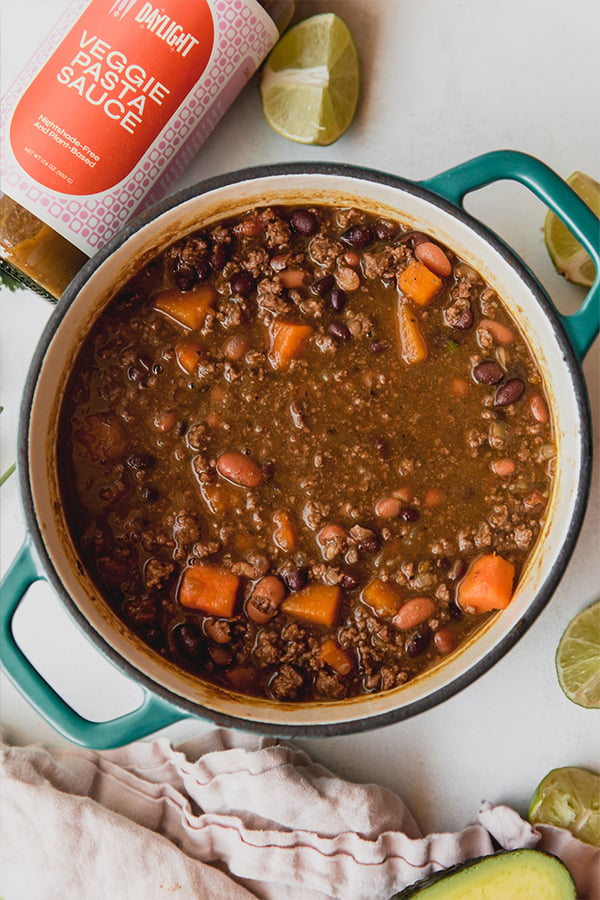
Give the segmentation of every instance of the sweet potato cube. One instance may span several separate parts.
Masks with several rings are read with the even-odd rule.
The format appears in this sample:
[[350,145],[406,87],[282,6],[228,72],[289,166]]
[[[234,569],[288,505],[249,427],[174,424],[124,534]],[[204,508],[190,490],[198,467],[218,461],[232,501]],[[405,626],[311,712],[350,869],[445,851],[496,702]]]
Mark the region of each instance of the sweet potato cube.
[[307,340],[313,333],[313,328],[309,325],[286,322],[274,320],[270,326],[269,331],[270,344],[268,356],[272,366],[276,369],[283,369],[288,367],[292,360],[300,356]]
[[302,620],[312,624],[322,625],[333,628],[338,615],[342,597],[342,592],[340,586],[315,583],[309,585],[302,589],[289,595],[281,604],[280,609],[288,615]]
[[186,342],[178,344],[175,348],[176,357],[179,365],[183,371],[189,374],[194,373],[203,352],[203,348],[196,342]]
[[418,261],[413,261],[398,275],[397,282],[401,292],[419,305],[428,305],[441,289],[443,284],[442,280],[422,263]]
[[399,341],[399,349],[401,358],[408,364],[416,364],[424,361],[428,355],[428,348],[420,328],[416,314],[402,297],[399,296],[397,306],[397,322]]
[[348,653],[334,640],[330,638],[324,641],[321,646],[321,656],[324,662],[337,672],[338,674],[345,675],[351,671],[353,667],[352,659]]
[[496,554],[484,554],[475,560],[460,583],[458,590],[458,604],[465,612],[477,614],[507,608],[512,598],[515,567],[511,562]]
[[201,327],[209,310],[214,306],[217,296],[216,292],[212,286],[206,284],[202,284],[187,292],[182,292],[176,289],[168,289],[160,292],[154,297],[153,308],[174,320],[179,324],[188,329],[195,330]]
[[364,589],[362,593],[362,598],[363,602],[373,609],[376,614],[386,616],[394,616],[399,610],[402,600],[400,590],[397,584],[393,582],[386,581],[376,578],[371,581]]
[[77,428],[74,432],[74,438],[79,448],[80,454],[92,462],[103,463],[115,461],[124,455],[129,447],[129,443],[121,420],[113,412],[107,411],[86,416],[81,427]]
[[240,577],[225,567],[216,565],[192,565],[185,569],[179,585],[179,601],[183,606],[225,618],[231,618],[234,614],[240,586]]

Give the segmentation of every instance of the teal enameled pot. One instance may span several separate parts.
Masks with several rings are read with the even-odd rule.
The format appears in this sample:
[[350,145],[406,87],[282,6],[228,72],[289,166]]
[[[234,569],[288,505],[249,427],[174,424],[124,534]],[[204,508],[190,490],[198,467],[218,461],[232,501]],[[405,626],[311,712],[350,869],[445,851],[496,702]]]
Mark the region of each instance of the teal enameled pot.
[[[73,742],[97,748],[121,745],[184,717],[199,716],[220,724],[277,736],[333,735],[365,730],[402,720],[438,704],[481,676],[516,643],[550,599],[572,555],[585,512],[591,471],[591,425],[581,361],[599,330],[600,282],[599,275],[575,315],[561,315],[529,269],[496,235],[465,211],[462,204],[466,194],[497,180],[511,179],[527,187],[561,218],[583,244],[600,270],[599,221],[564,181],[540,161],[515,151],[499,151],[479,157],[421,183],[357,167],[316,163],[267,166],[233,173],[190,187],[149,210],[108,243],[76,277],[53,312],[33,359],[23,400],[20,429],[19,480],[29,537],[1,586],[1,617],[3,636],[2,663],[9,676],[42,715]],[[544,375],[558,451],[550,513],[510,606],[494,617],[482,633],[439,666],[396,690],[336,702],[296,704],[249,698],[200,681],[166,661],[132,635],[114,615],[82,568],[65,522],[57,478],[57,422],[62,394],[82,337],[124,280],[144,261],[174,239],[216,219],[260,205],[284,202],[361,205],[384,215],[395,216],[434,236],[477,269],[500,295],[526,337]],[[46,684],[20,651],[12,635],[11,619],[29,584],[42,577],[49,581],[73,618],[103,654],[144,688],[145,700],[138,710],[110,722],[94,723],[81,718]]]

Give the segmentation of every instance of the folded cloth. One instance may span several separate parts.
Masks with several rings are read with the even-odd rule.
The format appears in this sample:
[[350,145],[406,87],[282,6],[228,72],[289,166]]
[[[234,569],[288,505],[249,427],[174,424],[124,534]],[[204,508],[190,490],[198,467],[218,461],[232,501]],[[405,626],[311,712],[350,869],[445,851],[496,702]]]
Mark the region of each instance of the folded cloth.
[[444,867],[503,848],[534,847],[552,852],[564,860],[574,876],[581,900],[600,898],[600,851],[573,838],[569,832],[545,826],[533,828],[508,807],[484,804],[475,823],[456,833],[423,835],[401,798],[381,786],[347,782],[318,764],[296,747],[227,730],[215,730],[176,749],[166,740],[139,742],[113,751],[95,752],[73,748],[51,751],[41,746],[17,747],[0,744],[0,894],[10,900],[150,900],[175,897],[179,900],[327,900],[385,900],[402,888]]

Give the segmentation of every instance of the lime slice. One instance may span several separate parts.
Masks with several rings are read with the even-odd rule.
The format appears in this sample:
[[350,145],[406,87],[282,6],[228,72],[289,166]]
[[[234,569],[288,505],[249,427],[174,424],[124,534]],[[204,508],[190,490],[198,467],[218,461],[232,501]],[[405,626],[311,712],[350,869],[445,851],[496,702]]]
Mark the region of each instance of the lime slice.
[[[587,252],[558,217],[553,212],[548,211],[545,218],[544,229],[545,244],[556,270],[568,280],[581,285],[592,286],[595,276],[595,266]],[[596,216],[600,216],[600,184],[591,177],[576,170],[566,181],[592,210]]]
[[582,768],[574,767],[564,767],[551,770],[539,784],[531,800],[528,815],[529,821],[533,824],[547,824],[569,830],[574,836],[587,843],[600,847],[600,776]]
[[600,708],[600,599],[575,616],[567,626],[560,640],[555,657],[557,676],[561,689],[572,702],[587,708]]
[[305,19],[289,30],[280,40],[270,54],[263,70],[260,88],[264,114],[270,126],[281,136],[300,143],[318,145],[328,145],[338,139],[349,127],[354,117],[358,100],[360,79],[358,55],[353,38],[345,22],[334,13],[325,13]]

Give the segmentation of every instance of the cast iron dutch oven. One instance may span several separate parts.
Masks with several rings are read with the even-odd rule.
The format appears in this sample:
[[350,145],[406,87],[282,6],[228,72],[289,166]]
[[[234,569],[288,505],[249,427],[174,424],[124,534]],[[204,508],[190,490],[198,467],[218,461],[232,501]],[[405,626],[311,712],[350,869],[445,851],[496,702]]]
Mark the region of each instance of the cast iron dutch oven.
[[[122,745],[187,716],[199,716],[220,724],[281,736],[342,734],[399,721],[438,704],[479,677],[515,644],[550,599],[571,556],[584,515],[591,471],[591,426],[581,362],[599,329],[600,275],[575,315],[561,316],[525,264],[494,234],[463,210],[464,195],[496,180],[511,179],[523,184],[554,210],[588,250],[600,272],[599,221],[556,173],[534,158],[514,151],[499,151],[482,156],[420,183],[369,170],[345,165],[293,164],[250,169],[209,180],[175,195],[144,214],[112,240],[81,271],[58,304],[41,339],[30,370],[21,412],[19,478],[29,537],[2,584],[3,663],[7,673],[42,715],[73,742],[96,748]],[[232,215],[254,206],[287,201],[357,204],[399,218],[434,236],[477,269],[501,296],[526,337],[544,375],[551,405],[558,457],[549,516],[509,608],[496,615],[480,635],[438,668],[393,691],[330,703],[287,704],[245,697],[193,679],[144,645],[118,621],[81,568],[64,519],[57,481],[57,421],[62,393],[83,335],[116,289],[141,261],[174,239],[222,215]],[[146,699],[136,711],[106,723],[93,723],[79,717],[42,679],[18,649],[11,632],[11,619],[28,586],[39,578],[47,578],[78,625],[113,663],[142,686]]]

